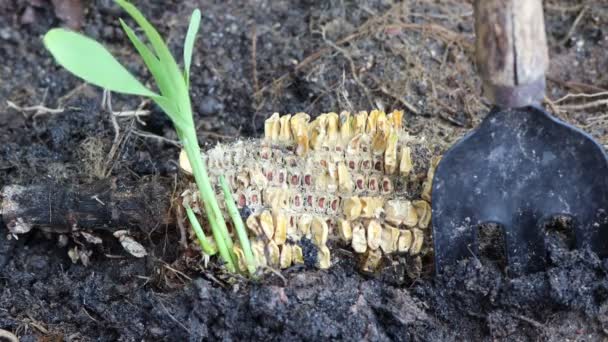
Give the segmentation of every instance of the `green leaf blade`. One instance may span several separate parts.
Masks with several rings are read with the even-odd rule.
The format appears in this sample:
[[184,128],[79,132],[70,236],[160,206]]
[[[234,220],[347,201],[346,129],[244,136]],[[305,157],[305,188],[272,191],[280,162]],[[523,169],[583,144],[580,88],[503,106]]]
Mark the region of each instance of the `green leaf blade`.
[[143,30],[146,36],[150,42],[162,64],[168,67],[168,74],[180,74],[179,68],[168,48],[166,44],[156,29],[152,25],[134,5],[124,0],[115,0],[115,2],[125,10],[136,22]]
[[200,26],[201,18],[201,13],[199,9],[195,9],[192,14],[189,25],[184,44],[183,58],[184,60],[184,76],[187,88],[188,86],[189,88],[190,69],[192,58],[193,49],[196,37]]
[[62,29],[57,28],[51,30],[46,33],[43,40],[45,46],[53,56],[58,63],[73,74],[92,84],[96,85],[115,92],[150,97],[157,97],[158,95],[143,85],[122,65],[113,57],[107,49],[97,42],[92,39],[78,33]]
[[119,19],[121,25],[124,31],[144,61],[148,69],[154,78],[162,95],[169,98],[173,97],[173,88],[160,61],[146,45],[138,38],[133,29],[129,26],[121,19]]
[[125,10],[137,23],[143,30],[160,61],[161,66],[165,69],[165,75],[174,89],[173,93],[170,95],[179,113],[185,116],[189,114],[190,100],[187,87],[182,74],[175,60],[164,41],[158,32],[136,7],[126,0],[115,0],[115,2]]

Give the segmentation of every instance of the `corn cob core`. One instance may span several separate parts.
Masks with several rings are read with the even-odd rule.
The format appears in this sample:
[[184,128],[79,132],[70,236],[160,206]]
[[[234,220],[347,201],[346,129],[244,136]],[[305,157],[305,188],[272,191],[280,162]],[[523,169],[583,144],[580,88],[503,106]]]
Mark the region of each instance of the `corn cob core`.
[[[430,207],[430,184],[438,158],[434,158],[424,138],[409,135],[402,127],[403,111],[394,111],[387,115],[382,110],[352,114],[348,112],[320,114],[312,123],[308,114],[280,115],[276,113],[266,120],[263,139],[236,142],[226,145],[218,145],[204,154],[212,181],[223,174],[228,180],[240,209],[247,212],[246,223],[258,263],[283,268],[308,261],[323,269],[329,267],[331,258],[327,240],[338,240],[350,245],[355,252],[363,255],[363,268],[373,270],[384,255],[395,253],[408,253],[415,256],[427,251],[425,240],[429,239]],[[189,171],[187,160],[183,152],[179,163],[185,171]],[[197,196],[191,196],[189,201],[196,201]],[[219,203],[224,202],[218,191]]]

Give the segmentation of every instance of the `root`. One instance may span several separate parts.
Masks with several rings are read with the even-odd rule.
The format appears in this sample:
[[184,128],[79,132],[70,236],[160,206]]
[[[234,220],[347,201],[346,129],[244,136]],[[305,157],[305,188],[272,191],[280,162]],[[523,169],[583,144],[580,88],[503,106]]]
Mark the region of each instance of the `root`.
[[356,69],[355,64],[349,52],[326,38],[325,29],[322,27],[321,34],[325,43],[343,55],[345,59],[349,62],[350,70],[353,78],[365,95],[369,104],[370,108],[375,108],[372,98],[370,90],[361,80]]
[[581,104],[575,105],[577,104],[569,105],[561,105],[557,107],[561,110],[578,110],[587,109],[600,106],[607,105],[608,105],[608,99],[600,99],[602,100],[598,100],[583,104]]
[[102,179],[106,177],[107,171],[105,167],[105,161],[104,157],[105,153],[105,145],[102,139],[95,137],[87,137],[80,146],[78,153],[80,156],[84,170],[84,174],[87,175],[93,179]]
[[556,107],[559,110],[579,110],[592,108],[600,106],[608,105],[608,98],[599,99],[584,103],[580,104],[558,104],[570,99],[593,99],[604,96],[608,96],[608,90],[607,91],[589,94],[584,93],[580,94],[575,94],[569,93],[563,97],[555,101]]
[[419,115],[420,113],[417,108],[407,101],[405,100],[403,96],[400,96],[396,94],[391,90],[386,88],[383,84],[375,75],[371,74],[370,75],[370,76],[374,81],[380,90],[383,94],[392,98],[398,102],[414,114]]
[[586,12],[589,7],[585,5],[584,5],[575,19],[573,23],[567,33],[558,43],[558,45],[565,45],[573,34],[575,30],[579,23],[586,13]]
[[8,107],[16,110],[22,112],[34,112],[34,118],[40,115],[51,114],[57,114],[62,113],[66,110],[62,107],[54,108],[48,108],[42,104],[31,106],[22,107],[18,105],[11,101],[7,100]]
[[181,142],[167,138],[166,138],[162,136],[147,132],[135,129],[130,130],[134,135],[139,136],[145,138],[153,139],[157,140],[170,144],[179,148],[183,147],[182,146]]

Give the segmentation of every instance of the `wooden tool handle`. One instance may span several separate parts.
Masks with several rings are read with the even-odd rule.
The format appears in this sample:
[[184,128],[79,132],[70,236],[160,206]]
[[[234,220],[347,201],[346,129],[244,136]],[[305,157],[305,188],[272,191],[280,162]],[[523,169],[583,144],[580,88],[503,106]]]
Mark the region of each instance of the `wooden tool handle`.
[[500,107],[521,107],[540,103],[544,99],[545,89],[545,73],[549,64],[543,15],[542,0],[475,0],[474,6],[475,10],[476,54],[478,69],[483,82],[483,93],[492,103]]

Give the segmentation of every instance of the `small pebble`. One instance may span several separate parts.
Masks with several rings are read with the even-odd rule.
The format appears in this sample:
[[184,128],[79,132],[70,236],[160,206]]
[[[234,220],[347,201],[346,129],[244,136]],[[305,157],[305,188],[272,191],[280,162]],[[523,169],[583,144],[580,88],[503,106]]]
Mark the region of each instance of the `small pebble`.
[[202,115],[209,115],[216,114],[224,109],[224,105],[215,98],[211,96],[204,96],[200,101],[198,107],[199,113]]

